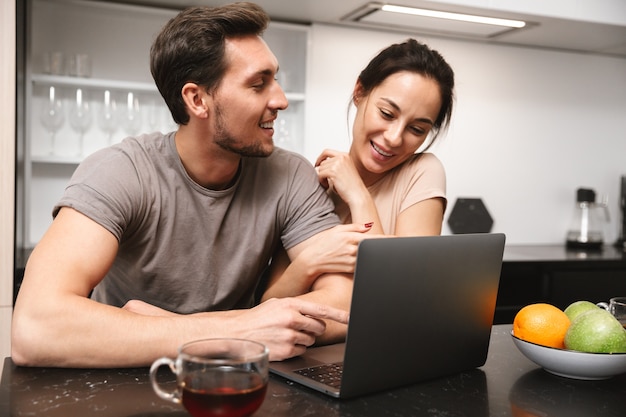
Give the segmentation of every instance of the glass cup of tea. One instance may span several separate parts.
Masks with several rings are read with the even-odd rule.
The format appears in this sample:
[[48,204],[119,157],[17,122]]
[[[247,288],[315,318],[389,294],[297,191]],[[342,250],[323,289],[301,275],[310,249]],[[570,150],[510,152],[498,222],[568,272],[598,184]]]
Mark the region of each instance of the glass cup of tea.
[[[175,359],[164,357],[157,359],[150,368],[150,380],[155,393],[163,399],[180,404],[194,417],[241,417],[250,416],[260,407],[264,400],[268,381],[269,351],[265,345],[250,340],[221,338],[200,340],[187,343],[181,346]],[[171,392],[164,391],[157,380],[157,373],[160,367],[167,365],[176,376],[176,389]]]
[[609,303],[603,302],[597,303],[598,306],[608,311],[621,323],[624,328],[626,328],[626,297],[614,297],[609,300]]

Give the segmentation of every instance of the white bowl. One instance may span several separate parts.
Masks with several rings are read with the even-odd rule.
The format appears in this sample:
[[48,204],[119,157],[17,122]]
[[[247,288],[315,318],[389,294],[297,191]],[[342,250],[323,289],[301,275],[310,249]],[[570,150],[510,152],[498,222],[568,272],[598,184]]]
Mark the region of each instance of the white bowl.
[[599,353],[589,353],[543,346],[522,340],[516,337],[511,333],[515,345],[526,357],[552,374],[575,379],[592,380],[596,380],[607,379],[619,374],[626,373],[626,353],[615,353],[611,354]]

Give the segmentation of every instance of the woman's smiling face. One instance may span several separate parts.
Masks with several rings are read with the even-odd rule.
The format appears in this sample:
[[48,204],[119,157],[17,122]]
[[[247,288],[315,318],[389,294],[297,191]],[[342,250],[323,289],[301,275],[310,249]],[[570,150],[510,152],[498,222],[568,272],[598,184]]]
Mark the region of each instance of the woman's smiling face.
[[435,80],[414,72],[402,71],[389,76],[366,96],[358,81],[354,91],[354,103],[357,109],[353,130],[353,142],[349,152],[366,185],[371,185],[383,174],[407,160],[426,140],[440,111],[441,97],[439,86]]

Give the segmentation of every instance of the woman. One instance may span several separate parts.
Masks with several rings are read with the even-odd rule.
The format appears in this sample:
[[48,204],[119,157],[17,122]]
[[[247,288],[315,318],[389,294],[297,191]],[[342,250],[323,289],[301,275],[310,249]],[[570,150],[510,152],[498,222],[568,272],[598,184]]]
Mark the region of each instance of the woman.
[[[438,52],[411,38],[402,43],[392,45],[381,51],[359,75],[354,88],[351,102],[356,108],[352,134],[353,140],[348,153],[325,149],[318,158],[315,165],[322,185],[328,188],[335,202],[337,211],[344,223],[360,224],[370,226],[365,238],[371,235],[403,236],[440,235],[446,206],[445,185],[445,170],[435,155],[425,152],[449,125],[453,107],[454,72]],[[283,250],[273,258],[269,283],[263,299],[301,294],[313,288],[317,278],[325,272],[353,272],[357,242],[348,240],[340,227],[317,235],[319,243],[312,248],[316,253],[298,257],[290,264]],[[280,280],[281,272],[287,268]]]

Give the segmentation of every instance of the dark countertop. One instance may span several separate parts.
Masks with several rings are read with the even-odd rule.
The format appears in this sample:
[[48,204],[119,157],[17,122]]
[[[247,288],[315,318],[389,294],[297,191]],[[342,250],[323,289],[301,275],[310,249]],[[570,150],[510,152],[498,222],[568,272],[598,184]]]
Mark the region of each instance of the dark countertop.
[[622,263],[626,265],[626,251],[611,245],[605,245],[599,250],[589,250],[591,251],[569,249],[564,245],[506,245],[503,257],[503,262],[575,262],[586,261],[599,262]]
[[[558,377],[546,372],[524,357],[514,346],[510,334],[511,325],[494,325],[487,363],[483,367],[456,375],[352,400],[337,400],[287,382],[277,377],[271,376],[266,400],[254,417],[335,416],[352,417],[419,416],[516,417],[520,416],[583,417],[622,417],[626,411],[626,374],[602,381],[582,381]],[[175,417],[188,415],[182,408],[158,398],[153,392],[149,381],[147,368],[90,370],[86,369],[28,368],[15,367],[10,358],[6,358],[0,388],[0,411],[9,410],[8,416],[56,416]]]
[[[604,245],[601,250],[593,251],[571,250],[566,248],[564,244],[530,244],[524,245],[520,244],[510,245],[506,244],[502,262],[504,269],[530,265],[545,268],[561,268],[595,270],[599,268],[617,268],[621,270],[626,270],[626,249],[622,249],[609,244]],[[15,272],[14,283],[14,302],[21,285],[24,272],[24,265],[32,249],[24,249],[18,252],[18,267]]]

